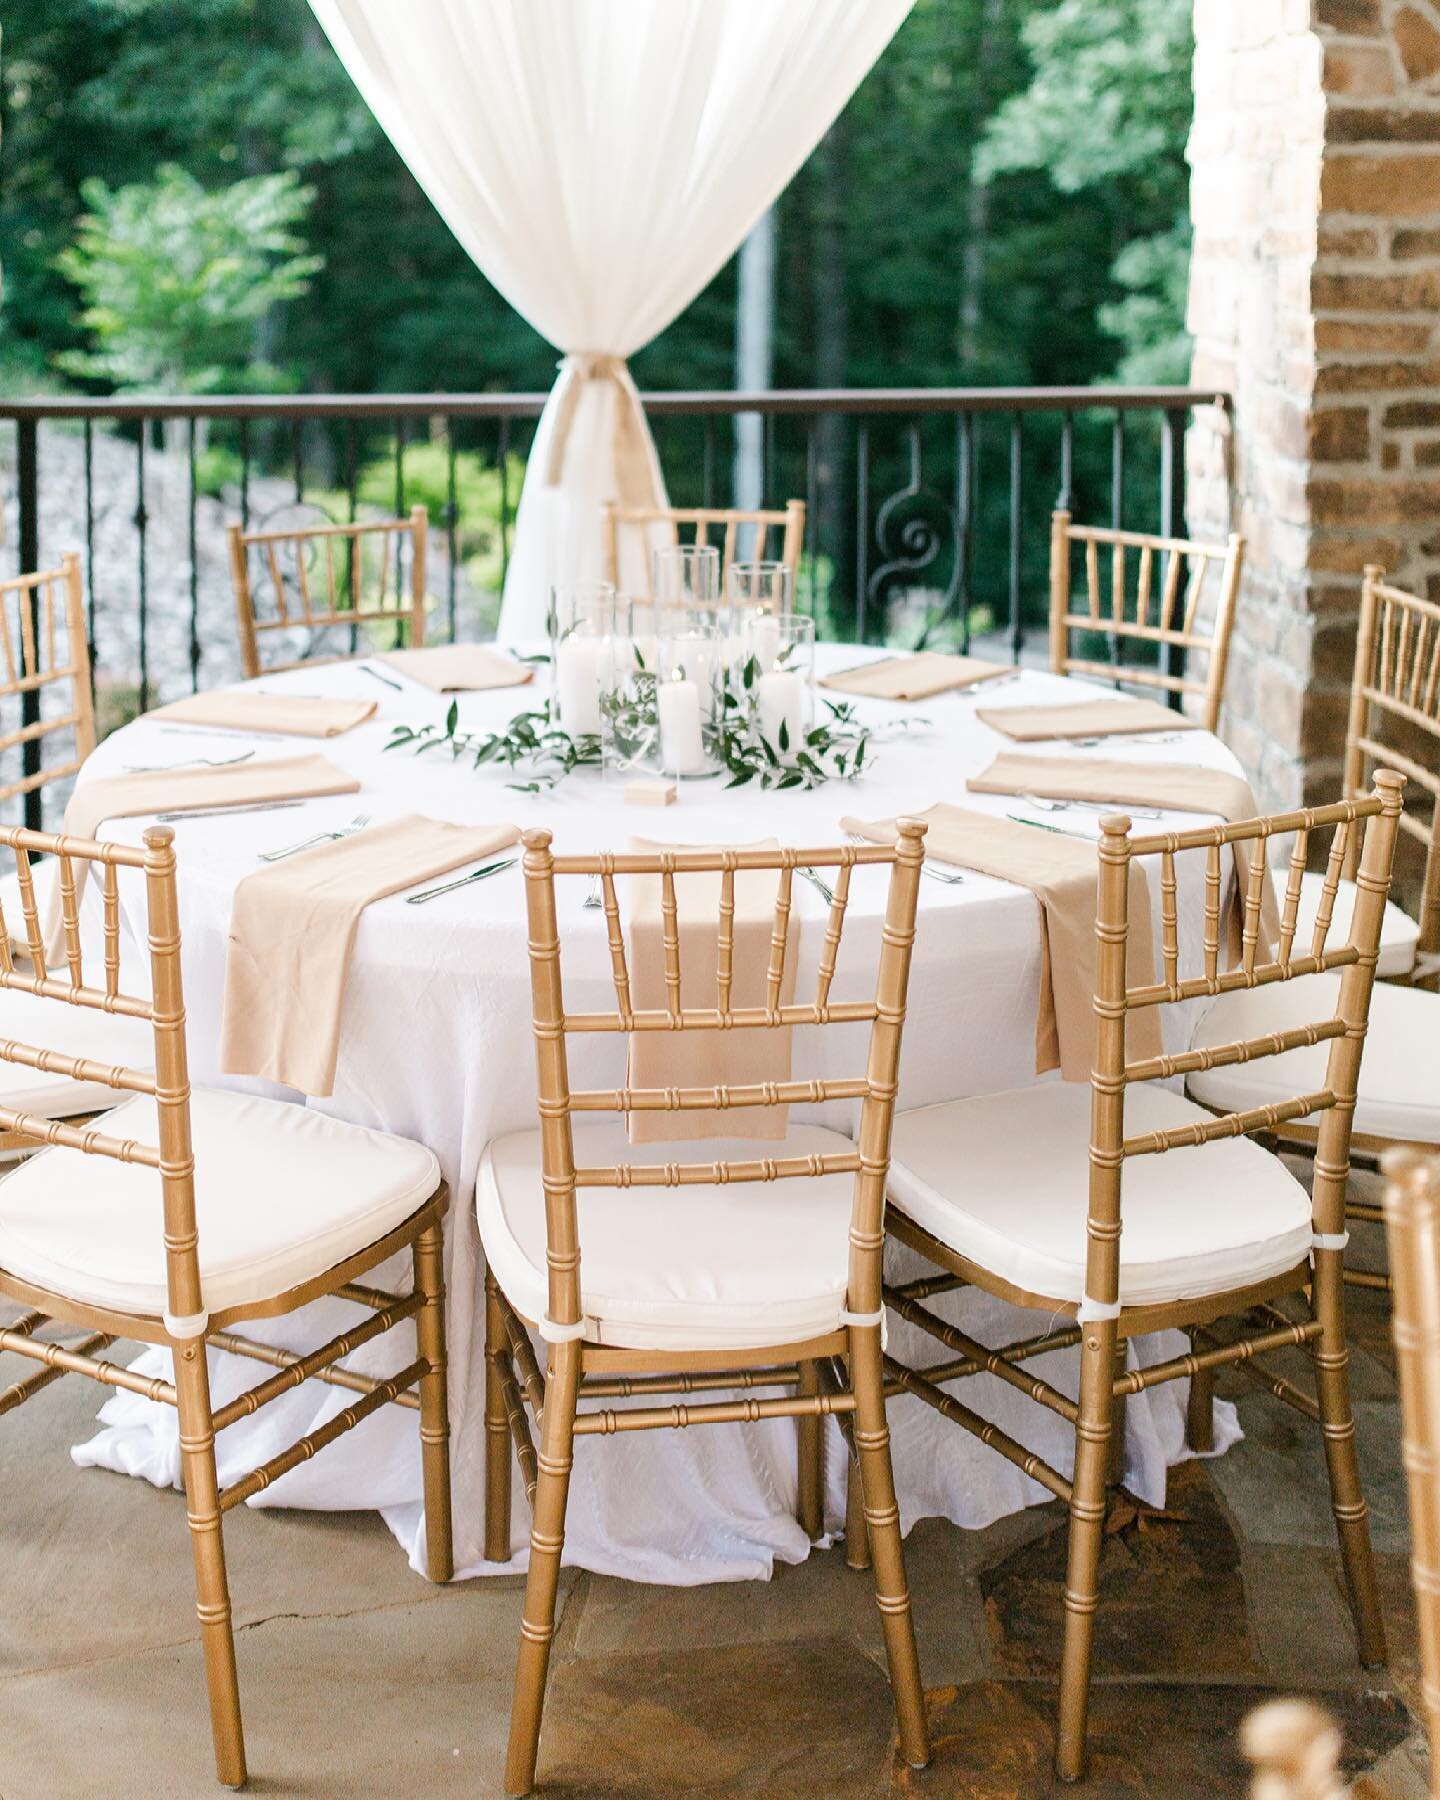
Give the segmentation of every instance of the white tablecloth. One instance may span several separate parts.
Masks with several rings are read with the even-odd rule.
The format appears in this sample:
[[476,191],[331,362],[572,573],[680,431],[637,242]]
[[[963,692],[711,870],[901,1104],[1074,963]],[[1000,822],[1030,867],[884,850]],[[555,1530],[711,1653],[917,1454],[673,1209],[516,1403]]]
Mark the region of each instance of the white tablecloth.
[[[835,842],[841,813],[879,817],[945,800],[999,812],[1028,810],[1011,799],[966,795],[963,782],[1009,743],[977,720],[974,695],[943,694],[918,707],[862,702],[866,717],[929,721],[881,747],[860,782],[780,794],[687,782],[679,804],[665,809],[625,807],[617,783],[582,773],[542,797],[512,791],[509,772],[384,750],[393,723],[442,719],[449,702],[407,681],[399,693],[344,663],[263,678],[265,689],[379,699],[372,721],[332,741],[185,734],[146,718],[106,739],[81,777],[254,750],[258,759],[317,748],[361,779],[363,791],[275,813],[193,820],[176,825],[191,1079],[302,1097],[221,1077],[216,1062],[231,895],[262,851],[365,813],[375,820],[415,811],[450,820],[548,824],[563,852],[622,846],[634,834],[678,843],[755,840]],[[462,1574],[496,1570],[482,1561],[483,1301],[472,1192],[481,1151],[490,1136],[536,1123],[525,928],[519,867],[419,908],[388,898],[363,914],[350,973],[335,1094],[314,1104],[340,1118],[417,1138],[437,1152],[453,1195],[447,1242],[456,1567]],[[809,1547],[793,1518],[795,1439],[791,1421],[578,1440],[565,1559],[596,1571],[680,1584],[767,1576],[775,1560],[800,1561]],[[975,874],[956,887],[923,881],[902,1066],[902,1106],[1006,1090],[1032,1082],[1040,945],[1036,902],[1028,892]],[[890,1404],[903,1525],[937,1514],[970,1528],[1049,1497],[1035,1482],[912,1398]],[[264,1491],[263,1505],[381,1509],[418,1569],[424,1565],[416,1416],[390,1407]],[[101,1433],[74,1452],[77,1461],[180,1484],[173,1411],[120,1393],[103,1407]],[[311,1383],[219,1436],[220,1478],[225,1484],[337,1411],[348,1396]],[[1137,1396],[1128,1405],[1127,1482],[1159,1504],[1167,1466],[1183,1455],[1183,1382]],[[567,1003],[579,1010],[611,1003],[601,914],[581,909],[585,883],[571,880],[560,893]],[[1064,1469],[1070,1465],[1070,1428],[988,1375],[965,1383],[965,1399]],[[885,871],[857,870],[835,997],[873,979]],[[1045,1321],[972,1292],[936,1304],[983,1339],[1032,1335]],[[1101,754],[1237,767],[1219,740],[1197,730],[1167,742],[1114,738]],[[342,1328],[356,1309],[330,1301],[248,1330],[294,1348],[310,1347]],[[856,1066],[855,1037],[836,1027],[795,1035],[796,1075]],[[1088,697],[1107,690],[1035,672],[980,699],[995,706]],[[535,686],[462,697],[463,725],[496,727],[543,694],[543,671]],[[622,1040],[572,1041],[573,1079],[588,1087],[620,1084]],[[817,960],[825,903],[806,882],[796,883],[801,991]],[[406,1327],[355,1355],[353,1367],[387,1373],[407,1361]],[[255,1380],[256,1365],[216,1354],[211,1365],[221,1400]],[[930,1340],[891,1318],[891,1347],[904,1359],[932,1360]],[[1181,877],[1181,942],[1199,939],[1200,887]],[[827,1506],[833,1526],[843,1514],[843,1454],[831,1441]],[[1074,1351],[1040,1360],[1035,1370],[1074,1392]],[[530,1519],[517,1476],[512,1567],[522,1566]],[[143,938],[142,895],[133,883],[123,890],[125,928]],[[1184,1347],[1173,1332],[1138,1347],[1147,1362]],[[795,1115],[849,1129],[850,1108],[837,1106]],[[147,820],[117,820],[105,834],[138,843]],[[1232,1408],[1219,1407],[1217,1447],[1238,1437]],[[1167,1046],[1175,1047],[1191,1022],[1167,1008]],[[822,667],[860,660],[853,648],[821,648]],[[1094,832],[1097,813],[1065,813],[1065,828]],[[167,1353],[149,1350],[138,1365],[162,1371]]]

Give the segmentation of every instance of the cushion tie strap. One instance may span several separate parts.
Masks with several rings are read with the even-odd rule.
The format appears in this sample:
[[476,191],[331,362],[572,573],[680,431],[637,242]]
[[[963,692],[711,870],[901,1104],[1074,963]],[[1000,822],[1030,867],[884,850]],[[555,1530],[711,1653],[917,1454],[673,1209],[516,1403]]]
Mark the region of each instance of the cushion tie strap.
[[1339,1233],[1322,1233],[1312,1232],[1311,1247],[1315,1249],[1343,1251],[1347,1247],[1350,1237],[1348,1229]]
[[174,1340],[188,1340],[204,1336],[208,1329],[209,1322],[208,1310],[191,1315],[174,1315],[167,1310],[162,1313],[162,1319],[166,1332]]
[[872,1328],[878,1325],[881,1335],[881,1346],[883,1350],[888,1348],[887,1308],[883,1305],[875,1311],[868,1313],[855,1313],[843,1307],[839,1316],[841,1325],[851,1328],[861,1329]]
[[1103,1322],[1119,1318],[1123,1306],[1119,1300],[1109,1303],[1100,1302],[1085,1293],[1076,1314],[1077,1323],[1083,1325],[1094,1322]]
[[586,1334],[586,1327],[583,1319],[572,1323],[559,1323],[542,1314],[536,1327],[542,1339],[549,1343],[563,1343],[583,1339]]

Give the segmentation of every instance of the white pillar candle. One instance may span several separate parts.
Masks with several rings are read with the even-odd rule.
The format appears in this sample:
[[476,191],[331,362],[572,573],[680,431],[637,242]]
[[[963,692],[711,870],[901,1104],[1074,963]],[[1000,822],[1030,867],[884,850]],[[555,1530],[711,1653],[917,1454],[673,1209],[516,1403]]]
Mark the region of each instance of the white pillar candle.
[[780,651],[780,628],[773,616],[766,614],[759,617],[754,624],[752,641],[754,655],[762,673],[773,668]]
[[573,633],[558,645],[556,665],[556,691],[562,728],[573,737],[601,732],[600,685],[602,643],[597,639]]
[[802,747],[807,729],[805,683],[797,672],[774,670],[760,676],[756,686],[760,728],[763,738],[776,749],[781,749],[780,729],[782,721],[786,728],[785,753],[792,755]]
[[658,683],[657,704],[662,763],[666,772],[681,775],[693,775],[703,771],[705,760],[701,728],[700,690],[695,681],[681,678]]

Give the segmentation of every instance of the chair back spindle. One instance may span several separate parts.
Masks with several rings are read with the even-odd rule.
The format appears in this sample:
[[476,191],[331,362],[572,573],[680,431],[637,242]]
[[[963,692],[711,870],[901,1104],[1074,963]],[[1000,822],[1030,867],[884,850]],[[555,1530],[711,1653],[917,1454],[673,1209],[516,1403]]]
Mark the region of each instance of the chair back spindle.
[[611,501],[602,504],[602,579],[618,585],[624,544],[638,538],[643,553],[633,561],[635,569],[643,575],[643,584],[627,583],[632,599],[650,599],[649,547],[656,536],[678,545],[685,529],[696,546],[705,547],[719,537],[722,593],[732,564],[738,559],[742,530],[749,527],[754,535],[744,560],[775,560],[783,562],[791,573],[792,584],[798,583],[799,566],[804,544],[806,503],[791,499],[783,509],[663,508],[624,508]]
[[[1243,539],[1232,533],[1223,546],[1109,528],[1076,525],[1062,509],[1052,515],[1051,564],[1050,660],[1053,672],[1102,678],[1201,700],[1198,715],[1207,730],[1216,730],[1223,693],[1230,636],[1243,561]],[[1083,554],[1085,601],[1083,609],[1074,605],[1072,568],[1077,546]],[[1126,645],[1143,647],[1157,658],[1153,664],[1119,660]],[[1085,650],[1083,636],[1107,640],[1109,661]],[[1205,665],[1199,673],[1188,667],[1192,652],[1203,656]],[[1108,595],[1102,568],[1101,549],[1108,550]],[[1207,613],[1207,597],[1214,591],[1213,613]],[[1135,574],[1133,588],[1128,575],[1133,563]]]
[[[1398,769],[1412,785],[1412,797],[1425,796],[1424,811],[1406,810],[1400,828],[1419,845],[1422,865],[1417,917],[1420,929],[1417,951],[1422,974],[1440,969],[1440,605],[1387,584],[1378,565],[1365,568],[1345,751],[1344,792],[1348,798],[1364,792],[1372,769],[1382,765]],[[1345,872],[1351,875],[1359,846],[1352,845]]]
[[[0,1041],[0,1060],[156,1099],[159,1147],[115,1137],[101,1130],[0,1107],[0,1132],[155,1169],[161,1182],[168,1299],[166,1327],[179,1326],[178,1335],[199,1334],[189,1323],[203,1318],[194,1191],[194,1175],[173,831],[154,825],[144,832],[144,849],[0,826],[0,844],[15,852],[31,953],[30,967],[18,968],[8,946],[11,927],[0,909],[0,987],[66,1005],[149,1021],[154,1039],[154,1070],[104,1064],[19,1040]],[[120,986],[118,871],[125,868],[140,870],[145,881],[152,993],[148,998],[123,993]],[[37,920],[32,856],[44,853],[59,860],[62,894],[70,895],[65,917],[66,980],[47,969]],[[84,952],[74,911],[75,864],[84,864],[100,875],[103,898],[103,983],[97,987],[87,980]]]
[[[588,1187],[693,1186],[852,1174],[856,1180],[850,1218],[849,1306],[859,1313],[879,1310],[885,1189],[925,826],[920,821],[900,820],[896,844],[799,849],[754,848],[555,857],[547,829],[526,832],[524,864],[547,1231],[549,1320],[560,1328],[582,1325],[577,1192]],[[870,1026],[866,1071],[851,1077],[659,1089],[571,1090],[566,1041],[573,1034],[690,1030],[745,1031],[862,1023]],[[708,1110],[834,1101],[862,1102],[855,1150],[698,1163],[623,1163],[602,1167],[576,1167],[572,1121],[575,1113]],[[554,882],[569,875],[600,878],[615,1002],[610,1012],[566,1012]],[[884,929],[873,995],[866,1000],[831,1001],[853,869],[858,863],[890,866]],[[635,1008],[615,882],[616,875],[660,880],[666,1003],[651,1009]],[[694,873],[720,873],[714,1006],[684,1005],[675,879]],[[773,869],[777,888],[763,1004],[736,1008],[732,1001],[736,873]],[[813,999],[783,1001],[783,979],[792,931],[791,884],[795,867],[837,869]]]
[[1385,1209],[1393,1299],[1392,1328],[1396,1350],[1402,1425],[1402,1455],[1407,1478],[1412,1538],[1411,1566],[1417,1613],[1421,1671],[1421,1695],[1432,1760],[1432,1793],[1440,1794],[1440,1159],[1408,1149],[1395,1149],[1381,1158],[1387,1181]]
[[[0,581],[0,701],[5,702],[5,730],[0,733],[0,755],[22,752],[30,745],[38,746],[38,768],[0,778],[0,802],[12,801],[72,777],[95,748],[96,735],[80,561],[75,553],[66,553],[57,567]],[[29,723],[22,720],[21,699],[28,694],[38,695],[39,718]],[[56,761],[47,761],[48,739],[69,739]]]
[[[1312,1205],[1317,1238],[1338,1246],[1344,1231],[1345,1194],[1358,1073],[1402,802],[1403,777],[1382,769],[1369,796],[1267,818],[1132,839],[1130,819],[1117,814],[1101,820],[1097,917],[1096,1057],[1093,1076],[1086,1299],[1104,1309],[1118,1303],[1122,1171],[1127,1159],[1249,1133],[1320,1114]],[[1273,838],[1297,833],[1305,845],[1327,830],[1333,835],[1320,916],[1310,946],[1297,947],[1288,890],[1288,923],[1273,958],[1260,957],[1252,922],[1252,895],[1246,894],[1245,949],[1238,968],[1220,967],[1216,899],[1221,846],[1243,840],[1256,844],[1252,867],[1265,867],[1264,845]],[[1330,1016],[1257,1038],[1129,1061],[1125,1044],[1127,1013],[1334,971],[1340,972],[1339,993]],[[1128,1086],[1256,1060],[1322,1041],[1330,1044],[1323,1088],[1257,1108],[1129,1137],[1125,1133],[1125,1097]],[[1126,965],[1131,860],[1154,857],[1161,865],[1163,979],[1129,986]],[[1207,857],[1203,974],[1181,976],[1175,901],[1175,859],[1191,852]],[[1349,942],[1330,947],[1330,921],[1346,840],[1364,825]]]
[[[347,655],[361,648],[419,647],[424,645],[428,514],[423,506],[415,506],[407,518],[248,532],[236,523],[227,528],[243,668],[247,679],[335,657],[326,647],[328,632],[348,632]],[[285,661],[283,647],[274,656],[262,653],[269,643],[292,647],[298,637],[304,644],[300,655]],[[361,634],[382,629],[394,642],[364,645]]]

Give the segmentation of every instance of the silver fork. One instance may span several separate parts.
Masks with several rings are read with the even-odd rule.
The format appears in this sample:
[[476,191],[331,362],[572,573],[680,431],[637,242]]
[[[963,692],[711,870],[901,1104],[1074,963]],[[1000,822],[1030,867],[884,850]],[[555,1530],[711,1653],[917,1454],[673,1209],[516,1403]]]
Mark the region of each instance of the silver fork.
[[[946,885],[961,885],[968,879],[964,873],[951,869],[943,869],[928,860],[922,862],[921,874]],[[866,839],[854,833],[846,833],[850,842],[860,845],[870,844],[873,840]]]
[[603,908],[603,896],[602,877],[597,873],[590,876],[587,891],[582,903],[583,909],[593,909],[597,910]]
[[820,894],[827,903],[833,904],[835,896],[834,891],[829,885],[815,870],[805,867],[800,867],[799,872]]
[[1062,800],[1026,793],[1019,796],[1026,804],[1047,812],[1065,811],[1077,808],[1104,814],[1122,811],[1132,818],[1159,820],[1163,815],[1160,810],[1130,806],[1122,802],[1101,802],[1078,799]]
[[356,833],[370,823],[371,815],[359,814],[346,825],[336,829],[323,831],[297,843],[266,852],[260,853],[260,859],[269,862],[275,862],[327,841],[338,841]]
[[236,756],[227,758],[200,758],[174,763],[155,765],[142,765],[126,764],[122,766],[126,772],[167,772],[173,769],[208,767],[218,768],[230,766],[250,760],[257,753],[253,750],[248,750]]
[[1139,740],[1155,745],[1176,743],[1181,741],[1190,734],[1184,731],[1156,733],[1134,731],[1127,733],[1113,733],[1067,740],[1079,748],[1093,748],[1103,746],[1113,741],[1117,737],[1123,737],[1131,741]]

